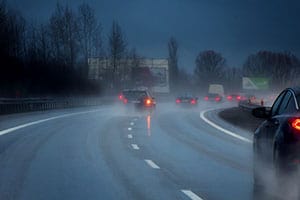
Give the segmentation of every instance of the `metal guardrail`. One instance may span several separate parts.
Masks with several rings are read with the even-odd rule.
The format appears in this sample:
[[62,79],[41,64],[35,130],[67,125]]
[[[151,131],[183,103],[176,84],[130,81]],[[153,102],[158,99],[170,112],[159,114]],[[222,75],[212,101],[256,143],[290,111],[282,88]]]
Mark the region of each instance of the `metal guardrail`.
[[259,104],[256,104],[252,103],[247,100],[243,101],[240,101],[238,105],[238,106],[244,110],[248,111],[252,111],[254,109],[263,106]]
[[34,98],[14,99],[0,98],[0,114],[7,114],[24,112],[41,111],[55,109],[71,108],[76,107],[91,106],[95,106],[100,105],[104,103],[108,103],[113,101],[113,98],[96,97],[93,97],[89,98],[56,98],[58,99],[50,98]]

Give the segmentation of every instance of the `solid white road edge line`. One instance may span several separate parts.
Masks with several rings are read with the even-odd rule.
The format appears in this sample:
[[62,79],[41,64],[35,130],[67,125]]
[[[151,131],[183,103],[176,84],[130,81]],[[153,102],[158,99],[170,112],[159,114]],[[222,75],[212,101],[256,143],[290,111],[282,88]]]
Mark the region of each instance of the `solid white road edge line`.
[[92,113],[101,111],[99,110],[100,109],[96,110],[80,112],[73,113],[61,115],[53,117],[40,120],[20,125],[7,129],[0,131],[0,136],[3,135],[7,134],[20,129],[28,127],[34,125],[49,121],[62,118],[84,114]]
[[131,139],[133,138],[133,135],[132,134],[128,134],[128,138]]
[[136,150],[139,150],[140,149],[137,144],[131,144],[132,148]]
[[200,112],[200,118],[206,122],[206,123],[219,130],[226,134],[235,138],[243,141],[248,143],[252,143],[252,141],[247,138],[241,136],[235,133],[225,129],[214,123],[205,117],[205,113],[216,109],[208,109],[210,110],[205,110]]
[[151,167],[155,169],[159,169],[161,168],[157,165],[151,160],[145,159],[145,162]]
[[204,200],[202,198],[198,196],[190,190],[181,190],[181,192],[182,192],[191,199],[194,200]]

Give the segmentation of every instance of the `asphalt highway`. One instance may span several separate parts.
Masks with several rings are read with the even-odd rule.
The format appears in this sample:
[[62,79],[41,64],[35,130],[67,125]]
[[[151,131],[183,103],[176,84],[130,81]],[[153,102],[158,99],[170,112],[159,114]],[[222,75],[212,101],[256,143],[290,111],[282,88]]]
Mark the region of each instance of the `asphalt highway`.
[[253,195],[252,160],[252,138],[251,134],[224,122],[218,118],[216,109],[231,106],[224,104],[199,105],[194,108],[183,108],[177,107],[172,103],[160,103],[154,112],[137,112],[126,109],[120,105],[105,105],[97,107],[92,107],[8,115],[0,117],[0,199],[10,200],[21,199],[28,200],[81,199],[85,200],[112,199],[143,199],[172,200],[176,199],[197,200],[203,199],[208,200],[256,199]]

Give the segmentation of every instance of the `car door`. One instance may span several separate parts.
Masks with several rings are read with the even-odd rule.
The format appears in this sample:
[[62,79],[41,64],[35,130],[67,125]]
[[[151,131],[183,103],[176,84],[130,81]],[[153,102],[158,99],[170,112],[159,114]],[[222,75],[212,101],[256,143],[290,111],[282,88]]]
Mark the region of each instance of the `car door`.
[[278,121],[276,117],[277,116],[282,104],[283,100],[285,99],[286,91],[283,91],[278,97],[275,101],[272,107],[270,112],[270,116],[261,126],[259,130],[260,134],[259,135],[259,147],[263,153],[265,159],[267,160],[271,160],[273,151],[273,141],[276,131],[278,127]]

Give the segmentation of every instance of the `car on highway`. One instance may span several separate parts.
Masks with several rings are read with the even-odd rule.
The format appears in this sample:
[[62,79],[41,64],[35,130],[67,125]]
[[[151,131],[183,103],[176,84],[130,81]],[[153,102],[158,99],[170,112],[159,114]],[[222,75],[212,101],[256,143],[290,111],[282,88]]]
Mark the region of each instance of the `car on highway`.
[[154,109],[156,105],[156,103],[155,99],[148,89],[144,88],[139,88],[135,89],[126,89],[121,92],[121,94],[119,94],[119,98],[125,106],[129,107],[133,107],[137,109]]
[[226,97],[226,99],[230,102],[235,102],[233,101],[237,102],[244,101],[254,102],[256,100],[256,96],[252,94],[242,93],[230,93],[232,94],[228,94]]
[[187,94],[183,95],[181,95],[177,97],[175,101],[176,103],[176,105],[185,106],[197,106],[198,104],[198,97],[195,97],[191,95]]
[[300,163],[300,112],[299,108],[300,100],[300,87],[296,87],[292,88],[288,88],[282,91],[274,102],[272,107],[259,107],[252,110],[252,114],[256,117],[266,119],[262,123],[256,130],[253,137],[253,146],[254,158],[253,162],[254,178],[255,185],[265,186],[266,182],[266,178],[267,170],[271,169],[277,179],[275,180],[280,180],[280,177],[292,174],[297,171]]
[[218,102],[216,103],[222,102],[223,98],[223,96],[219,94],[215,93],[209,93],[204,96],[204,100],[207,102]]

